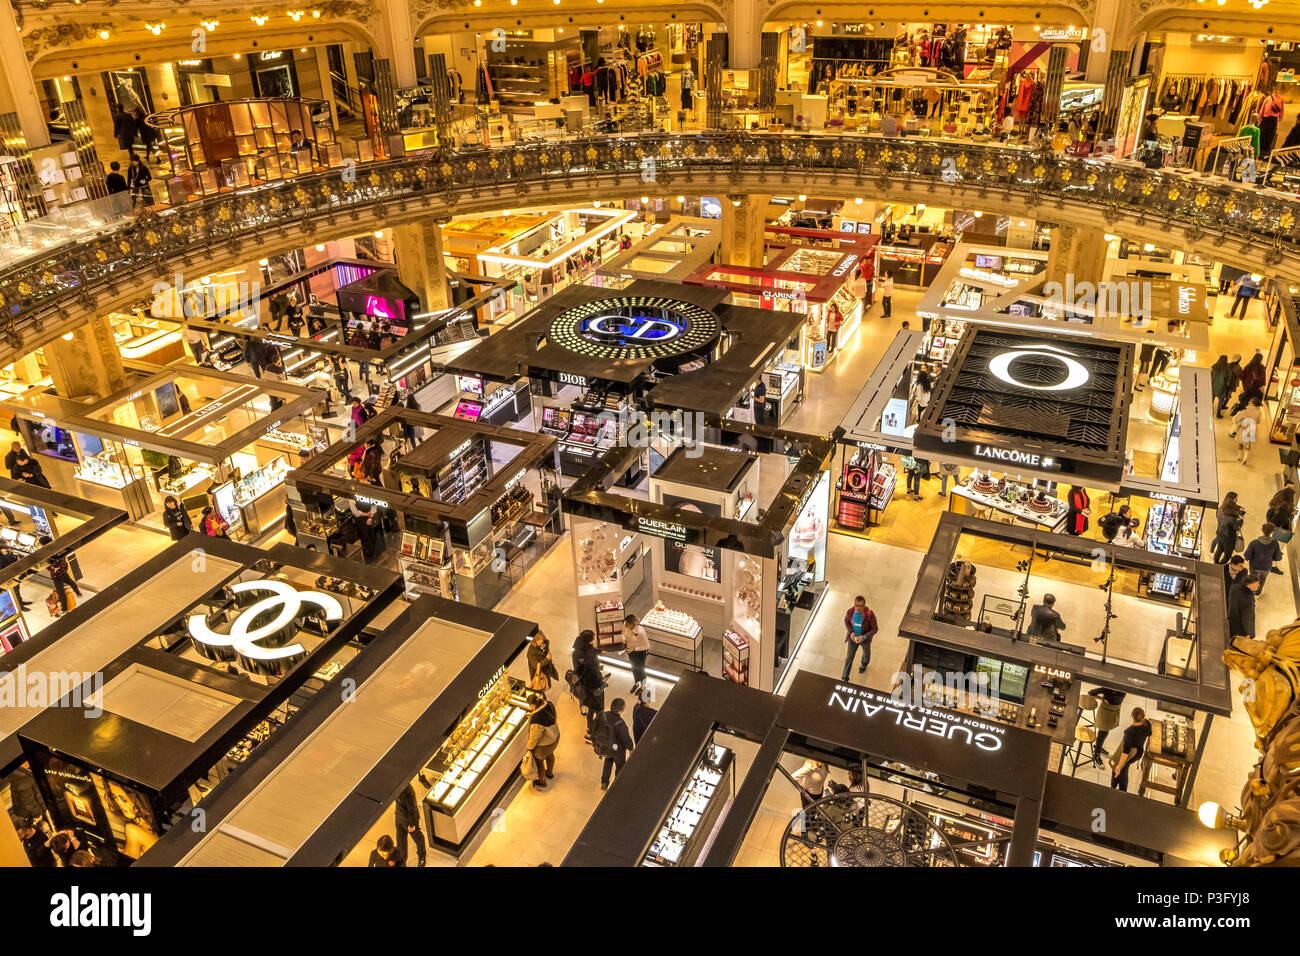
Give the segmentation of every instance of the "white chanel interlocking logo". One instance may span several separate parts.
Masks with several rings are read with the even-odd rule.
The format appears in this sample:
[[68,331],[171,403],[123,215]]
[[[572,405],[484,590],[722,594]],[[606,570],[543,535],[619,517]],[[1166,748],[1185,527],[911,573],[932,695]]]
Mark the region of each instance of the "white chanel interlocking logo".
[[[299,656],[306,651],[299,642],[283,647],[263,647],[258,642],[279,633],[300,614],[304,603],[316,605],[324,611],[327,621],[342,620],[343,608],[333,596],[318,592],[300,592],[285,582],[269,580],[251,582],[239,582],[229,588],[234,593],[265,591],[271,595],[245,607],[231,625],[229,633],[219,633],[210,629],[205,615],[195,614],[188,621],[189,635],[196,641],[215,648],[230,648],[243,657],[264,662]],[[264,624],[253,627],[258,618],[277,608],[276,616]]]

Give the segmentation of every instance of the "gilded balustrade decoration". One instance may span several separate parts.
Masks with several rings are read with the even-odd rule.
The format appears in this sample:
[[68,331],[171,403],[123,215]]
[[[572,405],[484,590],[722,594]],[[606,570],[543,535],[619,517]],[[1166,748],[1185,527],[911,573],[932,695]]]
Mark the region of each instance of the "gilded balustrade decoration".
[[1238,638],[1224,653],[1225,662],[1246,679],[1242,686],[1243,704],[1254,727],[1261,756],[1242,790],[1240,824],[1243,834],[1239,847],[1222,855],[1225,861],[1239,866],[1300,865],[1300,619],[1283,627],[1270,630],[1264,640]]
[[423,152],[395,160],[358,165],[349,177],[336,168],[250,189],[216,195],[141,216],[131,224],[0,270],[0,338],[10,349],[22,348],[26,331],[39,333],[72,302],[93,309],[98,288],[116,292],[129,282],[147,284],[187,263],[199,264],[221,243],[230,251],[266,233],[298,241],[319,227],[369,212],[380,218],[410,204],[442,203],[447,213],[490,190],[508,189],[510,206],[525,196],[541,202],[552,185],[581,186],[593,196],[609,186],[660,194],[689,186],[695,176],[715,187],[720,173],[735,183],[769,174],[781,184],[805,181],[812,175],[833,176],[838,187],[915,185],[940,191],[962,189],[965,203],[974,196],[1016,199],[1051,220],[1051,207],[1071,202],[1100,208],[1105,223],[1134,216],[1138,224],[1180,229],[1189,241],[1236,242],[1256,256],[1262,269],[1300,251],[1297,221],[1300,201],[1227,182],[1210,185],[1174,173],[1003,146],[813,134],[709,131],[581,138],[452,152]]

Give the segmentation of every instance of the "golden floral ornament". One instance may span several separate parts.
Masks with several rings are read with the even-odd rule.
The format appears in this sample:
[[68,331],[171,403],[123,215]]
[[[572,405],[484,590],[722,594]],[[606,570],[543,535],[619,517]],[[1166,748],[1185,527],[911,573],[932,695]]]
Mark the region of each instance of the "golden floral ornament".
[[917,153],[914,151],[910,151],[906,154],[906,158],[908,162],[914,164],[917,159]]
[[880,158],[883,163],[888,163],[892,160],[893,154],[893,150],[887,147],[881,151]]
[[183,226],[178,222],[174,222],[171,226],[170,230],[173,235],[178,236],[182,235],[184,231]]
[[616,160],[621,159],[622,155],[622,151],[621,147],[616,147],[611,150],[612,157]]
[[206,218],[202,216],[199,216],[195,219],[194,224],[196,228],[201,229],[205,228],[206,224]]
[[1008,163],[1006,168],[1009,175],[1014,175],[1017,173],[1019,167],[1017,161],[1012,161]]
[[549,163],[549,155],[545,152],[541,152],[539,155],[539,163],[544,166]]
[[1175,185],[1168,190],[1167,196],[1170,201],[1177,201],[1181,195],[1179,187]]
[[51,271],[45,270],[41,275],[42,283],[51,284],[54,282],[54,275]]
[[969,163],[969,158],[967,154],[960,152],[956,158],[956,164],[958,168],[965,169]]
[[787,145],[783,145],[781,148],[781,152],[782,156],[785,160],[789,160],[793,156],[793,151],[791,147]]
[[516,168],[521,168],[525,165],[525,160],[523,155],[519,153],[515,153],[513,157],[513,163]]
[[100,248],[95,251],[95,257],[96,261],[103,263],[107,261],[108,255],[104,249]]
[[118,245],[119,251],[123,254],[128,254],[130,251],[130,245],[125,241],[119,241]]
[[1068,168],[1061,170],[1060,177],[1062,182],[1071,182],[1073,171]]
[[1114,188],[1121,191],[1125,189],[1127,185],[1127,179],[1125,175],[1121,174],[1114,178],[1113,183]]
[[1209,204],[1210,200],[1209,192],[1201,188],[1196,195],[1194,201],[1197,208],[1203,208]]
[[1086,181],[1089,186],[1095,185],[1098,179],[1098,174],[1094,171],[1089,173]]
[[1046,171],[1045,167],[1040,163],[1033,168],[1033,176],[1037,179],[1042,179]]
[[29,296],[31,292],[31,285],[25,281],[20,281],[18,284],[19,295],[24,297]]
[[982,167],[983,172],[987,173],[992,172],[993,168],[993,162],[990,158],[985,158],[982,163]]
[[303,188],[298,187],[293,194],[296,201],[301,205],[305,204],[308,200],[309,197],[307,192]]
[[1148,196],[1154,192],[1155,186],[1154,182],[1148,181],[1143,182],[1140,190],[1143,196]]
[[819,151],[817,146],[810,144],[805,149],[805,156],[809,159],[813,159],[818,155]]
[[[477,160],[471,160],[466,164],[470,172],[474,172],[477,168]],[[399,174],[398,182],[400,183],[402,181]]]
[[760,160],[765,162],[768,158],[768,150],[766,145],[760,145],[757,151],[757,155]]
[[1295,222],[1294,214],[1289,210],[1285,210],[1278,220],[1279,227],[1283,230],[1290,230]]
[[930,164],[932,167],[936,167],[940,165],[942,161],[942,157],[937,154],[932,154],[930,157]]
[[274,196],[269,199],[269,206],[274,211],[280,209],[282,204],[278,196]]
[[1257,222],[1263,217],[1263,208],[1257,205],[1250,212],[1249,216],[1252,221]]
[[831,155],[833,158],[838,160],[842,154],[842,149],[837,145],[831,149]]
[[381,183],[381,178],[377,172],[372,172],[368,178],[368,184],[372,187],[378,187]]
[[1238,208],[1235,200],[1229,198],[1225,203],[1223,207],[1223,212],[1228,215],[1230,215],[1236,212]]
[[572,161],[572,153],[569,149],[565,149],[561,155],[562,162],[566,165],[569,165]]
[[232,216],[229,206],[223,206],[218,209],[218,217],[221,221],[226,222],[230,220]]
[[739,158],[743,155],[743,148],[740,144],[736,144],[731,148],[731,153],[734,157]]
[[717,150],[716,145],[710,144],[706,150],[705,155],[710,158],[713,158],[717,156]]
[[585,152],[586,159],[590,162],[594,161],[598,155],[597,149],[593,146],[589,146]]
[[255,203],[250,200],[243,205],[243,211],[246,217],[252,218],[257,213],[257,207]]
[[153,246],[157,245],[161,239],[155,230],[148,230],[145,234],[145,238],[148,245]]
[[866,157],[866,152],[863,148],[859,147],[855,151],[854,155],[855,159],[860,162]]

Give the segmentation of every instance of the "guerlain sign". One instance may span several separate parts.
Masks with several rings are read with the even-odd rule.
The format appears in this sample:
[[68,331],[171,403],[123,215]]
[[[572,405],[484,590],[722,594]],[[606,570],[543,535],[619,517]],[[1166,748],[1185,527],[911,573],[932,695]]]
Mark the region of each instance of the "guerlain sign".
[[889,697],[859,686],[838,684],[830,691],[826,706],[832,709],[838,709],[867,721],[888,721],[899,727],[921,734],[928,734],[991,753],[1002,750],[1005,734],[1004,729],[972,717],[938,709],[904,706]]

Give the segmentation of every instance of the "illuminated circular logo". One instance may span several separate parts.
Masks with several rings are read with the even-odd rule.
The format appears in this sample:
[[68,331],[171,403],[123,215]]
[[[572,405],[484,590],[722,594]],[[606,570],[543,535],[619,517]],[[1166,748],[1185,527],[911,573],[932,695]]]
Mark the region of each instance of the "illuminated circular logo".
[[262,642],[284,635],[287,626],[299,617],[305,604],[313,604],[323,610],[327,621],[342,620],[343,610],[337,599],[330,595],[318,592],[301,592],[282,581],[264,580],[251,582],[239,582],[229,587],[232,593],[269,592],[268,596],[242,608],[225,633],[212,630],[206,615],[198,614],[189,617],[188,628],[191,638],[211,652],[216,659],[230,659],[232,652],[250,662],[263,664],[302,656],[306,649],[298,642],[282,646],[266,646]]
[[[1090,380],[1089,370],[1075,359],[1071,357],[1072,353],[1054,346],[1041,345],[1036,347],[1017,348],[998,355],[989,361],[988,370],[996,377],[1009,384],[1022,388],[1039,391],[1064,391],[1078,388]],[[1012,363],[1026,357],[1036,357],[1052,359],[1060,363],[1065,371],[1065,379],[1055,384],[1037,384],[1024,381],[1014,376],[1011,369]]]
[[699,306],[678,300],[654,296],[614,296],[576,306],[560,314],[552,322],[550,336],[555,343],[577,354],[603,360],[657,360],[700,350],[713,344],[720,332],[720,323],[714,314]]

